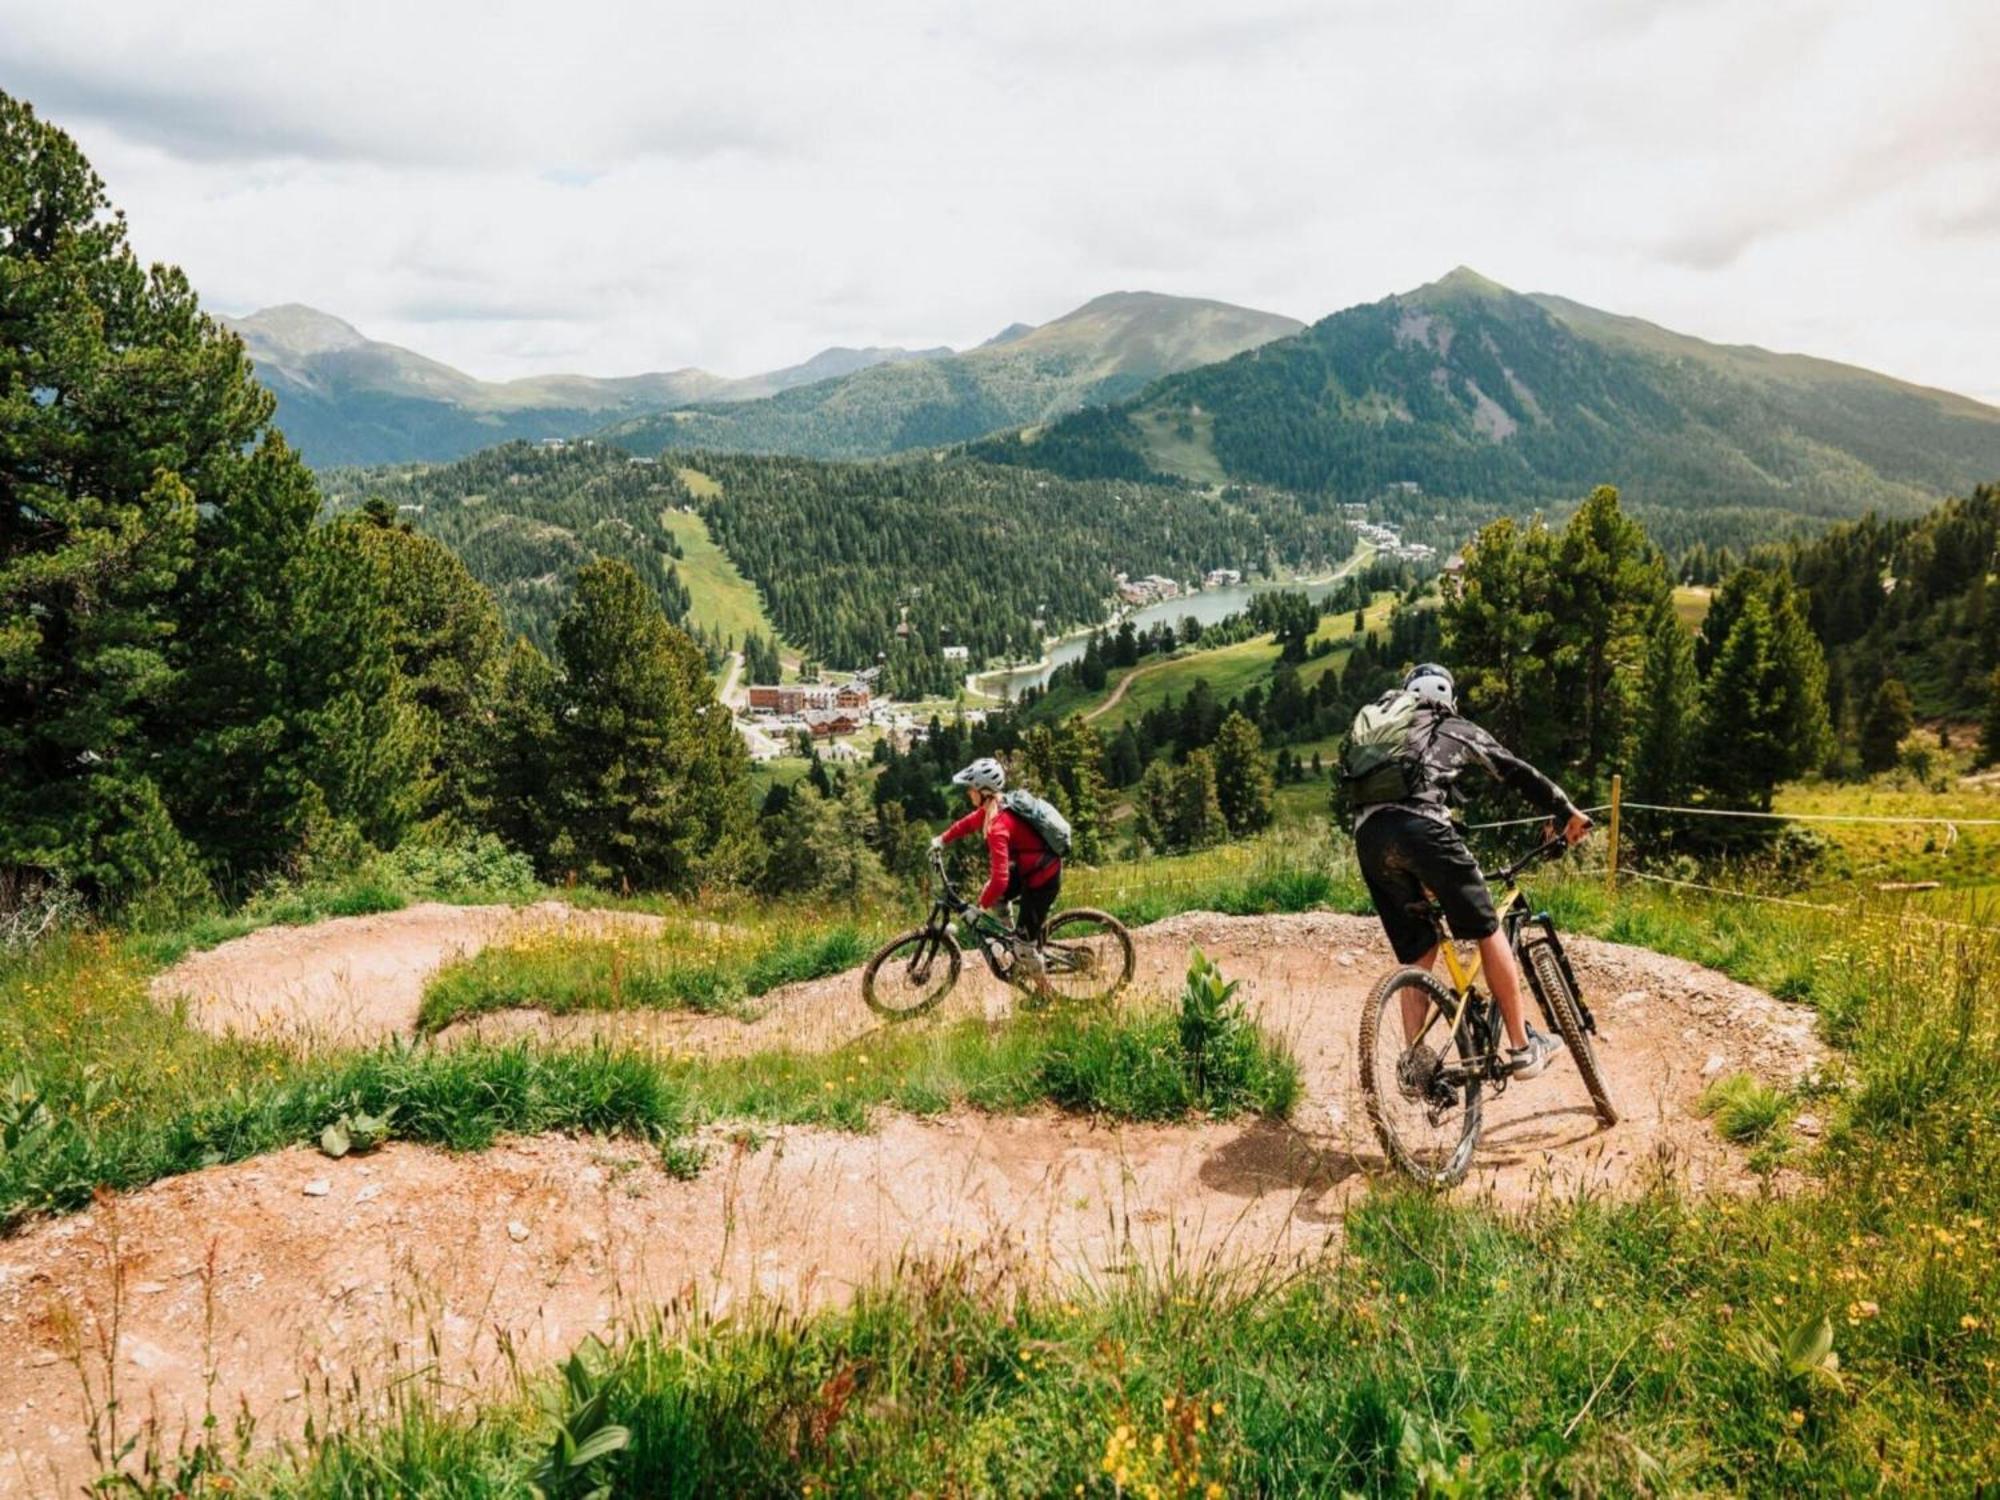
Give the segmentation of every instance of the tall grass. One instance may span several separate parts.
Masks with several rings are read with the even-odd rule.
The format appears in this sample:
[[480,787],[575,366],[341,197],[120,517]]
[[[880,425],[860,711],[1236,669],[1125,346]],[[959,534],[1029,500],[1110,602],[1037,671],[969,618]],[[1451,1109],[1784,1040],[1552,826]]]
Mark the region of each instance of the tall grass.
[[485,950],[446,966],[427,984],[418,1021],[422,1030],[435,1031],[457,1021],[503,1009],[534,1008],[553,1014],[630,1009],[674,1009],[713,1013],[729,1011],[780,986],[838,973],[862,963],[871,949],[858,928],[844,924],[818,930],[794,924],[771,932],[720,933],[712,926],[676,922],[658,937],[581,939],[559,932]]

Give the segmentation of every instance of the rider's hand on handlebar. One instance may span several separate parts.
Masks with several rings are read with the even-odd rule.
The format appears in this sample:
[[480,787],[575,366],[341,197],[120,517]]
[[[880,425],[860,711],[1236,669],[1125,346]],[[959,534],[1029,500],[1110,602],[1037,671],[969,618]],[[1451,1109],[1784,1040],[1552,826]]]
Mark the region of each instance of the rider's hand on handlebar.
[[941,853],[945,847],[945,841],[941,835],[932,837],[929,847],[932,853],[935,854]]
[[[1561,837],[1567,845],[1575,845],[1587,836],[1593,827],[1592,819],[1580,811],[1574,811],[1561,831]],[[1555,825],[1552,820],[1545,830],[1546,839],[1553,841],[1557,836]]]

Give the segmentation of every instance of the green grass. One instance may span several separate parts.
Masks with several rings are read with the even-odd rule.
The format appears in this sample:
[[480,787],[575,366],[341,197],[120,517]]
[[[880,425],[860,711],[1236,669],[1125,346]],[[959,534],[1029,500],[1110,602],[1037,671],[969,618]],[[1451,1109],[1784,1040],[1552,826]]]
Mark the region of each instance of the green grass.
[[[748,632],[775,635],[758,592],[712,538],[702,516],[673,508],[662,513],[661,522],[680,546],[683,556],[674,564],[689,592],[691,620],[696,624],[740,643]],[[678,471],[693,493],[702,494],[691,475],[704,480],[695,470],[683,469]]]
[[[1089,692],[1071,683],[1050,692],[1041,703],[1041,715],[1057,719],[1073,713],[1088,713],[1110,700],[1125,677],[1135,679],[1122,700],[1090,721],[1100,733],[1111,734],[1171,698],[1181,701],[1198,679],[1206,678],[1220,701],[1228,701],[1255,686],[1267,686],[1279,662],[1280,651],[1273,637],[1262,636],[1222,647],[1186,650],[1172,657],[1144,659],[1134,667],[1112,670],[1102,691]],[[1340,669],[1346,661],[1354,635],[1351,611],[1329,613],[1313,641],[1333,643],[1333,651],[1298,664],[1302,683],[1309,688],[1327,671]],[[1365,625],[1370,631],[1385,628],[1396,595],[1382,592],[1365,610]]]
[[[1156,410],[1141,410],[1132,413],[1132,421],[1139,433],[1146,456],[1154,467],[1166,473],[1176,474],[1204,484],[1225,485],[1230,481],[1216,456],[1213,446],[1213,417],[1205,414],[1190,416],[1183,412],[1170,413]],[[1188,429],[1186,436],[1180,431],[1184,420]]]
[[1726,1139],[1739,1144],[1758,1144],[1770,1138],[1784,1125],[1790,1103],[1783,1092],[1764,1084],[1751,1074],[1739,1073],[1718,1079],[1705,1090],[1698,1104],[1701,1113],[1714,1119],[1718,1132]]
[[483,1013],[528,1007],[554,1014],[632,1009],[679,1009],[709,1013],[731,1010],[746,998],[760,996],[781,985],[838,973],[863,962],[872,942],[852,925],[731,934],[678,922],[658,937],[579,940],[561,932],[511,945],[490,947],[441,969],[426,986],[418,1026],[427,1033]]

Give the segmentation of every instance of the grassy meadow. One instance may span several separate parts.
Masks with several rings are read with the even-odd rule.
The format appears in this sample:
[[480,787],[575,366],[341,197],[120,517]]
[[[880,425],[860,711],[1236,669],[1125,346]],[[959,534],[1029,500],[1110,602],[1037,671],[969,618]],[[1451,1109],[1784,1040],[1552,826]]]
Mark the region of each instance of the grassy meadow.
[[[675,566],[690,595],[689,617],[694,624],[740,643],[749,632],[770,636],[776,634],[764,610],[761,596],[712,538],[701,515],[670,508],[661,514],[661,524],[674,538],[682,553]],[[696,484],[704,479],[711,490],[715,483],[692,469],[682,468],[676,472],[698,498],[706,492]]]

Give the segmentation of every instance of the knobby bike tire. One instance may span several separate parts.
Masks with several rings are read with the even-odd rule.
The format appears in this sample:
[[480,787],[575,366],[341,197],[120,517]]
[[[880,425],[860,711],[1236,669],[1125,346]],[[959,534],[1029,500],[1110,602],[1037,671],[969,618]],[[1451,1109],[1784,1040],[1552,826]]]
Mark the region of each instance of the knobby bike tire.
[[[1420,989],[1446,1015],[1456,999],[1440,980],[1421,968],[1407,967],[1393,971],[1376,984],[1366,1001],[1360,1029],[1360,1072],[1363,1095],[1374,1132],[1390,1162],[1412,1179],[1432,1189],[1450,1188],[1463,1180],[1469,1168],[1482,1126],[1482,1103],[1479,1078],[1467,1077],[1460,1111],[1461,1133],[1456,1146],[1441,1168],[1433,1168],[1418,1160],[1397,1134],[1389,1117],[1383,1090],[1397,1090],[1396,1078],[1378,1079],[1375,1065],[1380,1033],[1387,1007],[1404,988]],[[1455,1050],[1459,1047],[1463,1030],[1448,1039]],[[1400,1028],[1400,1011],[1386,1023]]]
[[1121,921],[1100,910],[1085,908],[1071,908],[1055,915],[1044,929],[1043,942],[1044,949],[1063,941],[1063,928],[1094,925],[1115,941],[1119,955],[1114,972],[1107,970],[1108,983],[1078,993],[1058,988],[1053,975],[1043,977],[1042,986],[1049,993],[1068,1000],[1095,1003],[1114,997],[1132,980],[1136,965],[1136,951],[1129,931]]
[[[962,969],[962,951],[951,933],[919,928],[910,930],[889,941],[870,958],[863,971],[862,990],[864,1001],[873,1012],[892,1020],[904,1020],[925,1014],[942,1001],[956,985]],[[942,978],[934,981],[912,1003],[899,1004],[878,988],[878,977],[885,966],[897,961],[913,963],[921,959],[923,947],[936,946],[928,961],[933,965],[944,962]]]
[[1544,940],[1528,944],[1528,962],[1541,998],[1594,1103],[1600,1122],[1606,1127],[1615,1125],[1620,1118],[1596,1061],[1590,1038],[1582,1023],[1575,996],[1552,945]]

